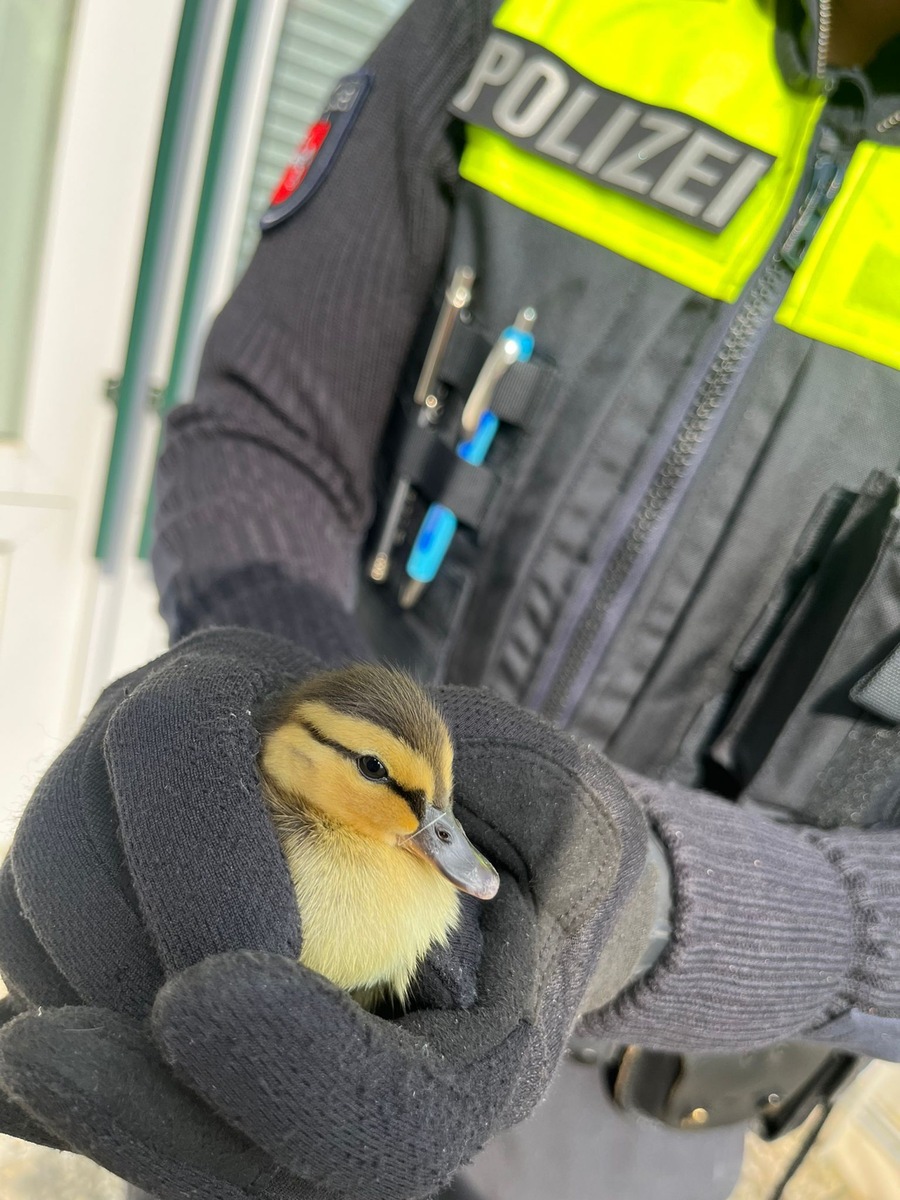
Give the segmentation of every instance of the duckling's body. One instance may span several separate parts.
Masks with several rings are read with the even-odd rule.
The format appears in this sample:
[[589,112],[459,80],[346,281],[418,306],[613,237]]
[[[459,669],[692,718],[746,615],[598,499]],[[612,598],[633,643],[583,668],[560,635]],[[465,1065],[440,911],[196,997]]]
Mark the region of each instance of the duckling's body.
[[366,664],[323,674],[282,696],[264,729],[260,761],[265,794],[295,888],[302,927],[301,962],[368,1004],[390,995],[404,1002],[417,969],[433,945],[445,943],[460,918],[460,890],[487,898],[497,890],[497,874],[470,844],[451,812],[453,750],[447,727],[428,697],[407,675]]
[[313,819],[302,828],[281,830],[281,843],[289,866],[302,919],[303,944],[300,962],[366,1001],[390,992],[403,1002],[418,966],[434,944],[444,944],[459,919],[459,891],[426,861],[332,823]]

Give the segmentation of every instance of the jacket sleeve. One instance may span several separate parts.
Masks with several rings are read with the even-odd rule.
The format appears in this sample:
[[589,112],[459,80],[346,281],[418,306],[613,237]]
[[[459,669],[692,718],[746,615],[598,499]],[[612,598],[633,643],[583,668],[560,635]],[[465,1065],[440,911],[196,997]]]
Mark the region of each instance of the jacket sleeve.
[[777,820],[774,815],[672,784],[663,784],[621,772],[642,805],[668,856],[672,879],[672,929],[670,941],[649,973],[588,1022],[593,1033],[662,1050],[738,1052],[789,1041],[824,1041],[851,1052],[900,1061],[900,831],[841,829],[822,831]]
[[483,0],[416,0],[370,58],[373,87],[325,182],[300,210],[263,236],[252,263],[211,330],[203,358],[195,401],[170,415],[157,481],[158,505],[153,560],[162,609],[174,640],[202,626],[227,623],[251,626],[292,637],[322,651],[311,631],[361,649],[350,620],[360,542],[372,517],[373,463],[405,358],[438,278],[446,247],[458,158],[447,106],[478,50],[489,13]]

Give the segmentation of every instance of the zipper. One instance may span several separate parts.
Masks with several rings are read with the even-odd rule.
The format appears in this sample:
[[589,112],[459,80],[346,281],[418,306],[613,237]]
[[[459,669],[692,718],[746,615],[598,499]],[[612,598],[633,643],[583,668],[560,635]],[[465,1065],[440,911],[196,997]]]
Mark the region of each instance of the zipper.
[[566,726],[586,690],[651,565],[689,485],[693,479],[783,297],[841,183],[850,150],[840,151],[837,137],[827,128],[820,127],[798,204],[782,226],[767,259],[750,280],[713,349],[684,416],[655,459],[658,465],[620,526],[622,535],[610,537],[614,548],[594,570],[578,594],[559,637],[554,638],[524,703]]
[[817,37],[816,46],[816,77],[822,81],[826,76],[831,37],[832,15],[832,7],[831,0],[819,0],[818,7]]

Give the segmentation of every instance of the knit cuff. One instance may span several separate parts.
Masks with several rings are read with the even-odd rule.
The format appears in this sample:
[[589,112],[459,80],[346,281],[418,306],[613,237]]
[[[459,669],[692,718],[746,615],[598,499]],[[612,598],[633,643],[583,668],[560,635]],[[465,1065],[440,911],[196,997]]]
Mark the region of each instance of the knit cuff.
[[346,611],[339,600],[313,585],[291,579],[280,568],[263,564],[256,564],[217,578],[204,587],[192,589],[188,595],[178,595],[173,588],[161,598],[161,611],[169,626],[172,644],[200,629],[223,626],[248,628],[281,636],[295,643],[329,664],[351,661],[370,660],[374,657],[352,614]]
[[853,911],[855,954],[849,973],[849,983],[856,1008],[869,1015],[881,1017],[900,1017],[900,831],[894,829],[882,831],[862,831],[851,829],[838,829],[811,835],[814,841],[835,869],[848,896]]
[[847,892],[809,830],[775,821],[754,810],[675,785],[657,783],[622,772],[670,857],[673,887],[672,937],[654,968],[639,982],[587,1022],[590,1033],[666,1051],[741,1051],[793,1040],[821,1025],[850,1006],[849,985],[854,958],[854,920]]

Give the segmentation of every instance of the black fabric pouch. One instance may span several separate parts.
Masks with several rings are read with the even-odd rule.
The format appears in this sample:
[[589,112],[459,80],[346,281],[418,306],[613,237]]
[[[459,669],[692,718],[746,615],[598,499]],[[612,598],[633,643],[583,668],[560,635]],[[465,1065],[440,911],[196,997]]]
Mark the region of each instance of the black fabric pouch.
[[798,820],[824,827],[853,823],[860,826],[895,825],[900,819],[900,672],[889,667],[900,642],[900,527],[897,477],[874,471],[858,494],[835,488],[824,497],[799,542],[782,579],[739,650],[734,665],[741,680],[740,698],[711,752],[714,763],[728,774],[741,798],[795,813]]

